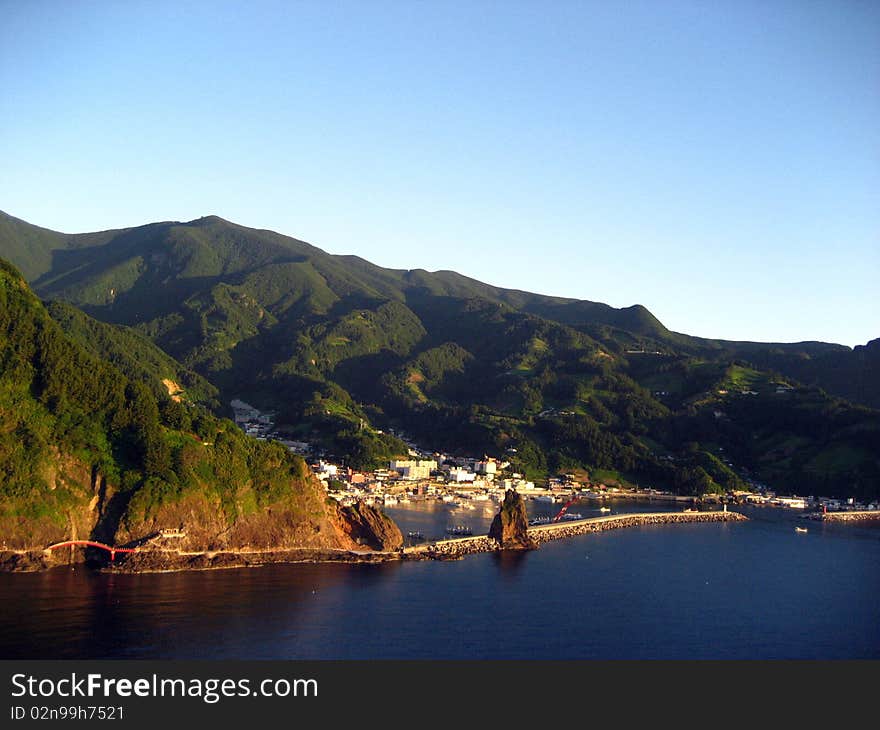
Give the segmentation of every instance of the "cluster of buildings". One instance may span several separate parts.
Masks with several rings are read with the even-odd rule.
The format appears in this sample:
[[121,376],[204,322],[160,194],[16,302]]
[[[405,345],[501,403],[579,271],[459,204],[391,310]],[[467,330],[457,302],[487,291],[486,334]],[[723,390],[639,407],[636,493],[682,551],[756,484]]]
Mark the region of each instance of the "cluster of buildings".
[[[502,499],[507,489],[515,489],[526,497],[561,500],[563,494],[582,494],[586,496],[616,493],[623,497],[624,491],[598,484],[587,490],[572,474],[550,478],[546,486],[539,487],[519,474],[511,471],[509,461],[485,455],[481,458],[451,456],[438,453],[425,453],[401,434],[395,434],[406,442],[409,448],[409,458],[391,460],[387,467],[370,471],[360,471],[319,459],[311,465],[313,472],[325,485],[330,495],[346,504],[362,498],[369,503],[392,504],[422,499],[463,500]],[[728,495],[739,502],[796,509],[831,512],[880,510],[880,502],[861,503],[855,500],[820,497],[779,496],[765,485],[748,478],[752,491],[738,491]],[[249,435],[261,440],[273,438],[298,454],[315,453],[310,443],[281,439],[274,431],[274,414],[261,411],[240,400],[233,400],[231,404],[236,424]],[[674,495],[651,489],[640,490],[643,495],[659,497]],[[732,466],[731,462],[721,454],[725,464]],[[508,449],[508,453],[516,453],[516,449]]]
[[280,437],[275,430],[274,418],[275,414],[271,412],[263,412],[243,401],[236,399],[231,401],[234,422],[248,435],[260,440],[274,439],[278,441],[292,451],[299,454],[308,454],[314,449],[308,442],[287,439]]
[[509,470],[510,463],[493,457],[473,458],[454,457],[441,454],[428,455],[416,453],[411,458],[391,460],[386,468],[365,472],[320,460],[312,464],[314,474],[327,485],[328,493],[345,504],[361,498],[370,503],[392,504],[422,499],[440,499],[451,502],[460,499],[484,500],[497,497],[502,499],[506,489],[515,489],[523,493],[537,490],[533,482],[524,479],[522,475]]
[[274,433],[274,423],[273,418],[274,414],[260,411],[244,401],[236,399],[231,401],[234,422],[249,435],[261,440],[266,439]]
[[758,491],[737,491],[733,493],[734,498],[748,504],[765,505],[805,510],[814,510],[827,512],[850,511],[867,511],[880,510],[880,502],[863,503],[851,497],[843,499],[815,496],[802,497],[798,496],[781,496],[766,488],[762,488]]

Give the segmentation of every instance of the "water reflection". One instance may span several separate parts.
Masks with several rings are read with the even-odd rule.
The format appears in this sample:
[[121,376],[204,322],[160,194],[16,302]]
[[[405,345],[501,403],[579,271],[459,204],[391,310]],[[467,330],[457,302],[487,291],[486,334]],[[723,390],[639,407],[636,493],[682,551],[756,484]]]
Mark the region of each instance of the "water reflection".
[[492,554],[492,562],[497,567],[499,575],[503,578],[508,580],[516,578],[522,571],[525,566],[529,556],[529,551],[513,550],[504,550]]
[[355,570],[359,584],[369,585],[396,571],[395,565],[368,566],[303,564],[299,565],[176,573],[128,575],[95,573],[87,570],[57,569],[41,573],[0,575],[0,595],[4,603],[4,621],[0,622],[0,655],[4,658],[99,658],[107,656],[155,656],[181,652],[195,658],[207,653],[235,653],[237,647],[260,645],[274,637],[288,635],[311,609],[318,596],[345,582]]

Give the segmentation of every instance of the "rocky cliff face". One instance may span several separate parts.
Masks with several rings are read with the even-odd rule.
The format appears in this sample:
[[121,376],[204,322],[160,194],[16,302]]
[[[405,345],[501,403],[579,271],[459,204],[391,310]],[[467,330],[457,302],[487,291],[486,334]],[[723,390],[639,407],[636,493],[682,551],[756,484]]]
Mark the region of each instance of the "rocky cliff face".
[[401,531],[393,520],[381,511],[359,501],[354,505],[350,507],[338,507],[336,519],[342,530],[343,534],[361,550],[368,549],[383,551],[395,551],[403,546],[403,537]]
[[504,550],[520,550],[533,549],[537,547],[528,534],[528,522],[525,504],[523,498],[514,490],[509,489],[498,513],[495,517],[488,533],[490,538],[494,538]]
[[[118,546],[140,546],[143,552],[117,556],[118,562],[131,562],[131,570],[156,568],[155,551],[220,552],[227,554],[299,550],[313,551],[318,560],[322,554],[339,560],[333,551],[351,551],[361,553],[369,551],[392,552],[403,546],[403,536],[392,519],[379,510],[361,502],[351,507],[343,507],[324,493],[323,486],[308,473],[291,481],[287,493],[275,502],[255,510],[225,511],[217,495],[207,491],[189,493],[178,499],[165,501],[143,512],[130,508],[113,508],[115,490],[111,487],[93,497],[87,486],[81,486],[82,498],[68,510],[69,520],[66,524],[56,524],[49,520],[19,520],[15,522],[0,517],[0,549],[0,571],[32,571],[85,560],[86,552],[81,548],[43,552],[48,545],[70,539],[90,539]],[[162,567],[169,569],[183,568],[169,552]],[[104,551],[91,551],[94,558],[107,559]]]
[[287,491],[275,502],[252,511],[239,510],[234,514],[225,511],[217,496],[209,493],[196,494],[155,507],[141,520],[133,520],[130,509],[115,536],[115,543],[120,545],[141,539],[162,530],[179,530],[182,535],[167,545],[190,551],[208,550],[215,551],[310,549],[317,550],[394,551],[403,545],[403,537],[395,523],[381,511],[360,502],[352,507],[343,507],[327,496],[322,485],[307,471],[291,482]]

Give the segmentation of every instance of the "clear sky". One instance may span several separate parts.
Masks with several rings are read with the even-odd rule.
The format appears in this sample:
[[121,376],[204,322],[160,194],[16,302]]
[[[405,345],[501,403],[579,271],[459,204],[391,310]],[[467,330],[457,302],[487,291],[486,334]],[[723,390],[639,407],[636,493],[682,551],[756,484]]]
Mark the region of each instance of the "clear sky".
[[335,253],[352,253],[393,268],[453,269],[492,284],[625,306],[643,303],[672,330],[703,336],[772,341],[825,340],[856,346],[880,335],[880,4],[874,0],[529,1],[269,2],[0,0],[0,209],[36,224],[71,233],[216,214],[240,224],[277,230]]

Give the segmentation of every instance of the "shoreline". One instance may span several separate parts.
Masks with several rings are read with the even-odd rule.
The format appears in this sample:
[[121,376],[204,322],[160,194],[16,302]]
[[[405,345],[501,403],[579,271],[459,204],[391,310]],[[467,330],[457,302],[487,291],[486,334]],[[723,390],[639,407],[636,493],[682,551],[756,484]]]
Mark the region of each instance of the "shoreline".
[[[105,573],[124,574],[156,573],[258,567],[276,564],[317,563],[379,563],[416,560],[453,560],[480,553],[501,552],[499,542],[483,535],[457,538],[404,548],[399,551],[355,551],[339,549],[295,548],[264,550],[208,550],[204,551],[146,550],[118,558],[116,563],[93,567],[87,562],[70,563],[50,560],[44,550],[0,551],[0,564],[5,572],[36,572],[79,565]],[[705,512],[673,512],[635,513],[597,517],[546,525],[531,526],[528,530],[529,537],[538,545],[589,533],[644,525],[749,521],[745,514],[729,511],[709,511]]]

